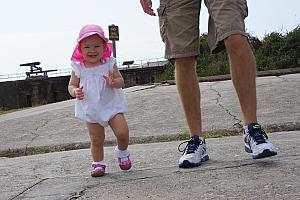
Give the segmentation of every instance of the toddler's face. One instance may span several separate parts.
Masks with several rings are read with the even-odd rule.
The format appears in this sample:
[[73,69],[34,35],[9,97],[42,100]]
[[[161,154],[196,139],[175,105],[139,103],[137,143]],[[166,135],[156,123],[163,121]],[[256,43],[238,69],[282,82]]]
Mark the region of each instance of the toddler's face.
[[95,66],[100,64],[100,61],[104,52],[104,41],[97,35],[92,35],[88,37],[81,40],[80,45],[80,49],[84,59],[84,64],[89,67],[90,66]]

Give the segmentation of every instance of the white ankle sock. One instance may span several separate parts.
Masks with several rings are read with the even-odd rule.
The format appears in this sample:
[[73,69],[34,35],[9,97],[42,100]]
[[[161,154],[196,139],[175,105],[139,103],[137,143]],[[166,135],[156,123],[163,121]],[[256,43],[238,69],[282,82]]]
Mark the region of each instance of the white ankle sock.
[[125,158],[129,156],[130,154],[128,149],[124,150],[120,150],[117,145],[115,148],[115,156],[118,158]]
[[92,164],[96,164],[94,165],[98,164],[102,165],[107,166],[107,163],[106,162],[102,160],[103,161],[93,161]]

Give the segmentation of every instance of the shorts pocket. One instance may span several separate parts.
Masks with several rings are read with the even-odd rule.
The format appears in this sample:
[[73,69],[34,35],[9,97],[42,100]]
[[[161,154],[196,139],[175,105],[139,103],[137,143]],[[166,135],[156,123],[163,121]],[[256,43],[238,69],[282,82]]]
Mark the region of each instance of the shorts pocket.
[[161,4],[159,8],[157,10],[159,19],[160,33],[163,43],[164,42],[166,41],[166,29],[167,19],[165,14],[166,12],[166,5],[162,4]]

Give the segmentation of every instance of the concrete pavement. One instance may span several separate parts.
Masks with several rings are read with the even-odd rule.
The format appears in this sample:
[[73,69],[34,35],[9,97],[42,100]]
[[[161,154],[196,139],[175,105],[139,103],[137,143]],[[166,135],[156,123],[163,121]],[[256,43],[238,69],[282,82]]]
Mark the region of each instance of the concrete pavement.
[[[130,145],[134,161],[134,167],[129,172],[121,172],[116,165],[113,155],[112,147],[105,147],[106,159],[109,164],[107,176],[99,178],[91,178],[87,170],[90,164],[90,154],[88,149],[60,152],[13,158],[4,158],[9,156],[19,156],[46,151],[61,151],[71,149],[88,148],[89,140],[85,126],[82,122],[74,118],[74,100],[57,103],[24,110],[0,116],[0,155],[4,157],[0,160],[0,199],[143,199],[187,199],[199,197],[205,199],[252,199],[260,197],[267,199],[299,199],[299,154],[300,106],[300,74],[291,74],[287,75],[263,77],[257,79],[258,106],[258,117],[261,124],[270,132],[277,132],[269,135],[274,144],[279,148],[279,156],[262,160],[252,160],[250,155],[243,152],[241,136],[213,139],[208,139],[210,160],[197,168],[181,170],[177,166],[177,161],[180,155],[177,151],[177,147],[180,142],[176,141],[179,133],[187,133],[187,129],[175,86],[139,86],[125,89],[129,105],[129,113],[126,115],[130,130],[131,142],[136,145]],[[200,82],[202,98],[203,127],[205,132],[239,132],[242,125],[242,119],[231,81]],[[107,129],[107,145],[113,145],[114,139],[111,130]],[[146,144],[144,143],[159,142],[159,143]]]
[[[53,104],[50,104],[4,115],[0,115],[0,157],[27,155],[32,153],[55,150],[63,150],[85,148],[89,147],[89,139],[85,125],[80,121],[74,118],[74,100],[70,100]],[[130,129],[131,143],[139,143],[165,141],[176,139],[180,133],[187,133],[187,128],[175,85],[167,86],[159,85],[157,86],[138,86],[125,89],[126,94],[129,106],[129,112],[126,116]],[[264,127],[270,131],[293,130],[300,130],[300,74],[288,74],[290,75],[262,77],[257,79],[258,108],[258,117],[259,121]],[[202,108],[203,128],[205,132],[220,132],[229,131],[236,132],[240,131],[242,124],[242,117],[240,113],[239,106],[231,81],[220,81],[216,82],[206,82],[200,83],[202,99]],[[114,143],[114,137],[110,129],[107,129],[106,139],[106,143],[110,144]]]
[[241,136],[234,136],[222,138],[213,138],[207,139],[210,160],[204,163],[200,167],[188,169],[180,169],[177,165],[177,161],[181,154],[176,150],[180,141],[130,145],[133,161],[133,168],[129,171],[120,171],[113,156],[113,147],[105,147],[105,153],[106,161],[108,162],[107,173],[104,177],[94,178],[90,177],[88,170],[90,163],[90,151],[86,149],[63,152],[59,152],[14,158],[5,158],[0,160],[0,171],[1,177],[0,188],[1,200],[12,199],[16,200],[27,199],[36,200],[97,199],[133,199],[137,200],[144,199],[253,199],[288,200],[300,198],[300,186],[299,177],[300,159],[299,141],[300,131],[293,131],[289,132],[280,132],[268,134],[279,150],[279,154],[275,157],[258,160],[252,160],[251,155],[244,152]]

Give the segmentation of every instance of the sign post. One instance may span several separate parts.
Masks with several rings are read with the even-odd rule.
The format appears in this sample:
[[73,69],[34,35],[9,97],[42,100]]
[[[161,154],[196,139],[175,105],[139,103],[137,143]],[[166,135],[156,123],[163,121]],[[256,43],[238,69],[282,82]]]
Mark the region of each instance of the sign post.
[[113,45],[113,55],[116,59],[116,42],[114,41],[119,41],[119,33],[118,26],[117,26],[113,24],[109,26],[108,25],[109,31],[109,40],[111,40]]

